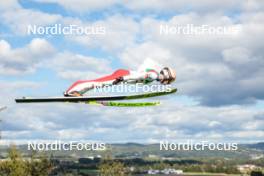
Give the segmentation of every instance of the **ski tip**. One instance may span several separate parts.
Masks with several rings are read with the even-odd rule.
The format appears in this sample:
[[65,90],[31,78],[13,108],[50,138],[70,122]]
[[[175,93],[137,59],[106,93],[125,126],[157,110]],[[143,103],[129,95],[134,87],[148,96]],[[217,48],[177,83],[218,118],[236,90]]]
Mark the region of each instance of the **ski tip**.
[[176,92],[177,92],[177,88],[172,88],[174,89],[171,89],[171,91],[168,91],[173,93]]

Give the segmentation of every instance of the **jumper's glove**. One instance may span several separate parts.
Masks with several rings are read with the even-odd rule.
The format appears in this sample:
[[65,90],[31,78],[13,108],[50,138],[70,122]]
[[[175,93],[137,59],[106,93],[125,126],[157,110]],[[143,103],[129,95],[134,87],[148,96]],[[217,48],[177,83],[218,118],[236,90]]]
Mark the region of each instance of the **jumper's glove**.
[[117,77],[113,83],[113,85],[119,84],[120,82],[124,81],[124,78],[123,77],[119,77],[118,79]]

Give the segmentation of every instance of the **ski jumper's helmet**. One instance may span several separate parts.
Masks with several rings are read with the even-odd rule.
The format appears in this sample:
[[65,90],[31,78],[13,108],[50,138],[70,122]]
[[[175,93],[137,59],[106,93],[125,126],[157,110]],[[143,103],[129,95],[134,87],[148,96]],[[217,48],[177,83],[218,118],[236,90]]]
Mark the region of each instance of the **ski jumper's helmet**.
[[169,84],[176,80],[176,74],[174,70],[168,67],[163,68],[160,72],[161,76],[162,74],[162,79],[159,81],[163,84]]

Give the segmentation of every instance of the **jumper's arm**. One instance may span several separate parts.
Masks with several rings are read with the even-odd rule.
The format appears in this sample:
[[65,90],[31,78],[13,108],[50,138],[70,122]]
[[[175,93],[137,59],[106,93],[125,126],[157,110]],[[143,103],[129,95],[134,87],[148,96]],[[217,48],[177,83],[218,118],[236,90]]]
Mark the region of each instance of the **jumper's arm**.
[[150,82],[151,82],[158,79],[158,75],[156,73],[152,72],[132,72],[130,75],[126,76],[123,77],[124,80],[122,81],[129,83],[142,83],[146,81],[146,80]]

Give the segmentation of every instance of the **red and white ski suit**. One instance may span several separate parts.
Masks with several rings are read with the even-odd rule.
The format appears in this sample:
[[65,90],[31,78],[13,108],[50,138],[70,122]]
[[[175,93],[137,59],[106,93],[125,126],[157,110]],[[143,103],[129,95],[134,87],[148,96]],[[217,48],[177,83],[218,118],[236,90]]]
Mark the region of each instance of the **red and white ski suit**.
[[156,70],[152,69],[145,69],[147,70],[136,72],[138,71],[132,71],[121,69],[119,69],[110,75],[102,77],[97,79],[91,80],[81,80],[77,81],[67,89],[67,90],[64,94],[69,96],[77,92],[82,95],[86,92],[96,87],[102,87],[108,85],[113,85],[120,82],[135,83],[142,83],[146,84],[158,79],[159,78],[159,74]]

